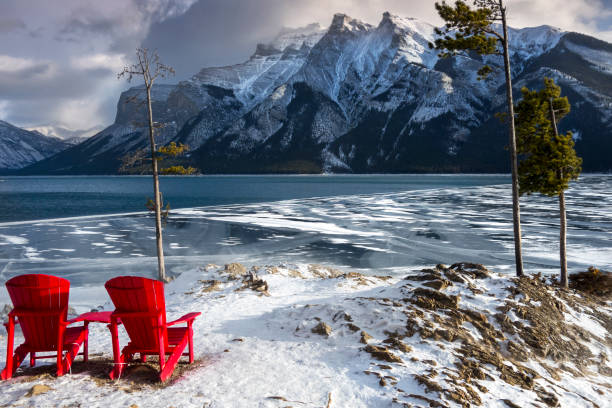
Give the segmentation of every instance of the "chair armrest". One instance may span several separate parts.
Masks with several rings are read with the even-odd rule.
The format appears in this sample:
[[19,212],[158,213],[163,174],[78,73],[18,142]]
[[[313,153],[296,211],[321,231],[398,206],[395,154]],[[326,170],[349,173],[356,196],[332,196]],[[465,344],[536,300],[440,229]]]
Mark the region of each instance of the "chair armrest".
[[171,322],[166,323],[166,326],[172,326],[181,323],[192,322],[197,316],[201,315],[201,312],[193,312],[185,315]]
[[[75,323],[83,321],[88,323],[90,322],[107,323],[111,323],[111,316],[112,312],[87,312],[65,322],[69,325]],[[119,320],[120,323],[120,319]]]
[[127,312],[115,311],[110,315],[120,318],[127,318],[144,317],[155,318],[159,315],[158,314],[157,312]]

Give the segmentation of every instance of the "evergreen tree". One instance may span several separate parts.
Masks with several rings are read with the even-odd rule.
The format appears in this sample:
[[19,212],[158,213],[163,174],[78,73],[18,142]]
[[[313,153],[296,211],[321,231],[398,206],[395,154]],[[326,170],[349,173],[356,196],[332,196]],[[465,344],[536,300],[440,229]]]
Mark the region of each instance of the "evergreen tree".
[[[523,275],[518,179],[514,111],[509,52],[509,40],[506,19],[506,9],[502,0],[473,0],[473,7],[462,1],[456,1],[454,7],[443,2],[434,4],[438,13],[446,23],[442,29],[436,29],[436,33],[439,37],[430,47],[442,50],[441,57],[449,57],[463,51],[474,51],[481,55],[497,54],[503,55],[506,87],[509,144],[511,159],[512,181],[513,216],[516,273],[518,277]],[[489,65],[485,65],[478,70],[479,79],[484,79],[493,71]],[[501,21],[501,28],[497,23]]]
[[544,78],[544,89],[537,91],[525,88],[521,90],[523,98],[516,107],[517,137],[517,148],[521,158],[518,169],[521,195],[537,192],[551,197],[559,196],[560,222],[560,282],[563,287],[568,287],[566,249],[566,213],[564,191],[568,188],[570,180],[576,180],[580,174],[582,160],[576,155],[572,133],[558,134],[557,123],[570,112],[570,105],[567,97],[561,97],[561,88],[555,84],[553,79]]

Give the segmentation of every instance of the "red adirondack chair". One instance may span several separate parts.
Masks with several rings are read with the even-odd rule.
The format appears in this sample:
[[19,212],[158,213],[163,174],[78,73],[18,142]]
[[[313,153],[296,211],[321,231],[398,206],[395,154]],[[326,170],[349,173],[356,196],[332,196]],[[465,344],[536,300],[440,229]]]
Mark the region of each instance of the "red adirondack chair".
[[[121,276],[112,279],[106,282],[105,287],[109,294],[116,309],[111,316],[111,323],[109,327],[112,337],[114,360],[115,365],[110,374],[111,379],[119,378],[127,365],[137,352],[144,362],[147,355],[159,355],[160,371],[159,377],[162,382],[168,379],[174,370],[181,356],[189,356],[189,363],[193,363],[194,359],[193,350],[193,330],[192,325],[195,318],[201,314],[200,312],[189,313],[172,322],[166,322],[164,287],[162,282],[141,277]],[[124,326],[131,341],[119,352],[118,323]],[[170,327],[184,322],[187,327]],[[187,344],[189,348],[188,353],[182,354]]]
[[[53,276],[38,274],[28,274],[15,277],[6,282],[6,286],[15,309],[9,313],[9,322],[5,324],[8,332],[7,343],[7,357],[6,366],[0,374],[0,379],[5,380],[11,378],[29,353],[31,366],[35,366],[35,360],[46,358],[57,358],[57,375],[61,376],[69,370],[82,344],[84,361],[88,360],[88,328],[86,322],[83,326],[67,327],[71,324],[82,320],[78,318],[67,321],[67,315],[70,284],[68,280]],[[17,322],[21,327],[25,341],[13,351],[15,326]],[[37,355],[38,352],[56,352],[51,355]]]

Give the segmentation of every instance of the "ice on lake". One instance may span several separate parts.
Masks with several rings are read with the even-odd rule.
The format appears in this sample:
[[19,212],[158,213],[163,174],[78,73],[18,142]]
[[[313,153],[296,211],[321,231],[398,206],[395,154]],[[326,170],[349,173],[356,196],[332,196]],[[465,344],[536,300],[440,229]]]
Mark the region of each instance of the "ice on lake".
[[[399,275],[415,267],[462,261],[476,262],[511,273],[514,261],[511,216],[511,194],[509,184],[291,200],[252,204],[226,205],[173,210],[164,229],[164,247],[168,272],[174,274],[210,263],[242,262],[246,264],[315,263],[368,273]],[[32,272],[53,274],[70,279],[73,286],[100,285],[112,276],[128,274],[154,276],[156,272],[154,221],[148,213],[123,214],[0,224],[0,283],[18,274]],[[612,176],[583,176],[567,193],[568,225],[568,254],[570,271],[583,270],[592,265],[607,269],[612,268]],[[558,203],[556,199],[535,195],[521,199],[524,258],[527,272],[555,272],[558,268]]]

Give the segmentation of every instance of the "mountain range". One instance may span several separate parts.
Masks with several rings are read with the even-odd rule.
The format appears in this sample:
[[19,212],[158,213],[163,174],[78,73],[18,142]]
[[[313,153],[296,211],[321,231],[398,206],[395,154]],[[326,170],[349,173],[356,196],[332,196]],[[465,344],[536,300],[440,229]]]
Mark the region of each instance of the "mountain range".
[[55,137],[48,137],[37,131],[29,131],[12,125],[6,122],[0,120],[0,170],[13,170],[28,166],[62,151],[73,145],[70,141],[65,140]]
[[[182,160],[206,173],[386,172],[509,172],[506,128],[494,115],[505,110],[505,92],[502,59],[498,56],[481,56],[471,53],[443,59],[427,45],[435,39],[434,26],[420,20],[384,13],[379,24],[374,26],[338,13],[326,29],[316,23],[299,29],[283,29],[271,43],[258,45],[253,55],[244,63],[224,67],[204,68],[187,81],[153,86],[153,111],[155,120],[164,126],[156,132],[159,145],[174,141],[190,145],[190,154]],[[521,87],[540,88],[544,77],[554,78],[570,101],[573,110],[561,123],[561,130],[573,130],[584,171],[610,171],[612,165],[612,45],[592,37],[547,26],[510,30],[511,65],[516,99]],[[120,95],[114,123],[91,138],[23,169],[22,174],[113,174],[118,172],[122,157],[148,145],[145,129],[146,113],[141,104],[127,101],[144,101],[144,87],[132,87]],[[486,80],[478,80],[476,72],[485,61],[495,69]]]

